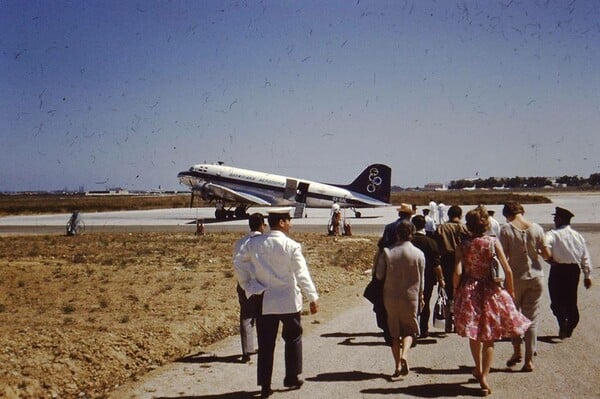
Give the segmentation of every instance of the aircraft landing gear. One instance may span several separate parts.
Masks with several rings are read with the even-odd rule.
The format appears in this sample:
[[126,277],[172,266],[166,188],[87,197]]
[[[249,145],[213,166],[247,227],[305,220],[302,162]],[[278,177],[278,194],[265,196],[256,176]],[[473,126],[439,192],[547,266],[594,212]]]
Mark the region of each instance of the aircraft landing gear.
[[216,209],[215,212],[215,219],[218,220],[225,220],[227,217],[227,211],[224,209]]
[[362,215],[360,211],[358,211],[354,208],[349,208],[354,212],[354,216],[357,218],[361,218]]
[[217,208],[215,211],[215,216],[216,220],[220,220],[235,219],[233,218],[240,219],[244,219],[248,217],[247,211],[247,207],[238,207],[233,210],[231,209]]
[[243,206],[239,206],[241,207],[237,207],[234,212],[235,217],[239,219],[243,219],[248,218],[247,207]]

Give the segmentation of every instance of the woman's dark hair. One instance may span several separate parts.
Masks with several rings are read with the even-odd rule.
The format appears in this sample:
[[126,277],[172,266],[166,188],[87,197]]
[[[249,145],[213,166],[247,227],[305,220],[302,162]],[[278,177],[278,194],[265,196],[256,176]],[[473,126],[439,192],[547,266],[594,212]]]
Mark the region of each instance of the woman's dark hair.
[[460,218],[462,215],[462,209],[460,206],[456,205],[452,205],[448,210],[447,214],[450,220],[457,217]]
[[426,224],[425,217],[421,215],[415,215],[411,220],[416,230],[420,230],[424,228]]
[[396,232],[400,241],[409,241],[411,237],[414,233],[415,229],[414,225],[411,222],[404,220],[397,224],[396,228]]
[[523,206],[519,203],[515,201],[509,201],[505,203],[505,204],[502,211],[503,216],[508,217],[513,217],[517,215],[518,214],[524,214],[524,210]]

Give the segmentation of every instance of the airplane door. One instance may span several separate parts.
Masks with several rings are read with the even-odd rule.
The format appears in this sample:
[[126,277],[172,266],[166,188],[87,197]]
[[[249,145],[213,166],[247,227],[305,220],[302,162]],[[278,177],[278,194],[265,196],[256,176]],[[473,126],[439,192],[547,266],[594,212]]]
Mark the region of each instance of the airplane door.
[[294,201],[296,200],[297,190],[296,191],[298,182],[297,180],[288,178],[286,181],[286,185],[283,197],[285,200]]
[[306,203],[309,185],[309,184],[304,182],[300,182],[297,189],[297,193],[295,198],[297,202],[302,203]]

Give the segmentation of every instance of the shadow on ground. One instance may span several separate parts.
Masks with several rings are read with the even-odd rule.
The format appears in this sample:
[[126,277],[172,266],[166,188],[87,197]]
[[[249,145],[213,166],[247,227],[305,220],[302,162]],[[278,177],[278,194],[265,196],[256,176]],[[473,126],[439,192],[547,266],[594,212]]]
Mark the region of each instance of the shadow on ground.
[[199,353],[191,355],[186,356],[178,359],[174,362],[181,363],[203,364],[208,363],[243,363],[241,359],[241,355],[218,356],[216,355],[204,352],[199,352]]

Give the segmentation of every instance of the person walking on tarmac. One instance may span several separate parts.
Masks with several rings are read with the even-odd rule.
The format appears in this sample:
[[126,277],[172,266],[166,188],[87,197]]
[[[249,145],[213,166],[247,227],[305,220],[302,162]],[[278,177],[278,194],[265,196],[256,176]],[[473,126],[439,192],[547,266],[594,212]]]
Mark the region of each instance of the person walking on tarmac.
[[234,258],[235,268],[247,268],[253,271],[253,279],[244,286],[247,295],[254,293],[263,293],[262,308],[257,320],[258,348],[258,364],[257,381],[261,388],[261,398],[268,398],[272,393],[271,384],[275,346],[279,324],[283,325],[282,337],[285,343],[285,377],[283,383],[286,388],[299,389],[304,381],[298,377],[302,372],[302,337],[301,312],[303,305],[302,291],[309,300],[310,314],[318,312],[318,295],[301,251],[301,245],[288,237],[291,226],[290,208],[279,208],[268,211],[269,233],[256,236],[248,241]]
[[570,227],[570,220],[576,215],[564,208],[556,207],[554,215],[555,228],[546,233],[546,245],[550,248],[551,256],[548,260],[551,266],[548,283],[552,311],[557,319],[559,326],[559,338],[563,339],[571,336],[579,321],[579,312],[577,302],[577,290],[581,272],[582,270],[584,275],[584,285],[587,290],[592,287],[591,272],[592,266],[589,253],[583,236]]
[[456,250],[462,240],[470,234],[465,225],[461,223],[462,214],[462,210],[459,206],[453,205],[448,210],[448,222],[438,225],[434,237],[437,242],[440,255],[440,262],[443,272],[448,298],[448,306],[446,314],[446,319],[445,332],[449,333],[454,331],[453,310],[453,294],[454,290],[453,283],[453,278],[456,256]]
[[[260,309],[260,296],[254,295],[247,297],[244,289],[242,288],[252,276],[252,271],[246,268],[235,269],[238,282],[236,289],[240,306],[240,333],[242,352],[242,362],[246,363],[250,361],[250,355],[256,353],[254,349],[254,328],[257,316]],[[250,232],[235,243],[234,248],[234,257],[239,253],[241,249],[250,239],[263,233],[265,229],[264,216],[260,213],[254,213],[249,216],[249,222]],[[242,265],[238,264],[238,267]]]

